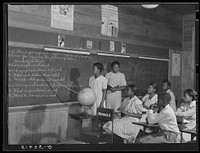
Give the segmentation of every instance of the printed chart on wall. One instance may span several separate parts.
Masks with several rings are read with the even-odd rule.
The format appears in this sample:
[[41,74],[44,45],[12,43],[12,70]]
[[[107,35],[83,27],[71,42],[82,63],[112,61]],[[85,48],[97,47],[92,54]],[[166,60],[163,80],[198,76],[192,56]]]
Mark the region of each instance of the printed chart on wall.
[[51,27],[62,29],[69,30],[73,30],[74,18],[74,5],[51,5]]
[[180,76],[180,54],[174,53],[172,53],[172,76]]
[[114,6],[110,5],[101,5],[102,17],[101,34],[104,35],[115,37],[118,37],[118,8]]

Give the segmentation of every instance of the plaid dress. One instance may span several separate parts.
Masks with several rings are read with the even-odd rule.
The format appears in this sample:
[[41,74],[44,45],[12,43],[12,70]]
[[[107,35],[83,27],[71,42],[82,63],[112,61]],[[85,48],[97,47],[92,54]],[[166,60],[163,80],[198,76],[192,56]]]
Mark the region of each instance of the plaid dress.
[[[137,135],[142,127],[138,125],[132,124],[132,122],[139,122],[140,120],[140,119],[130,116],[126,115],[125,117],[119,119],[119,118],[114,119],[113,124],[113,131],[114,133],[122,138],[127,139],[132,138],[136,138]],[[128,98],[124,99],[124,100],[121,106],[124,110],[129,112],[130,113],[138,114],[142,114],[143,106],[142,107],[142,102],[135,96],[131,99]],[[104,124],[103,129],[107,131],[108,132],[112,131],[112,122],[110,121]]]

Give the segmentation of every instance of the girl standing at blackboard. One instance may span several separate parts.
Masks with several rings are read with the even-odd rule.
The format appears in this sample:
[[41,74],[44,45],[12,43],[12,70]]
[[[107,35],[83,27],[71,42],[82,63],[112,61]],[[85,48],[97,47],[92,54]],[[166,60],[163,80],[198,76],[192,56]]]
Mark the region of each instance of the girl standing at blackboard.
[[122,92],[121,91],[126,88],[127,83],[125,77],[125,75],[123,73],[119,72],[120,64],[118,61],[115,61],[111,63],[112,71],[106,74],[106,76],[105,76],[108,82],[108,85],[106,99],[107,105],[106,103],[107,108],[112,109],[114,109],[117,113],[117,110],[121,105]]
[[107,81],[105,77],[101,75],[101,73],[103,70],[103,64],[101,63],[94,63],[93,66],[93,70],[94,76],[90,77],[89,82],[89,87],[93,89],[96,95],[96,99],[94,105],[91,107],[93,115],[96,115],[97,107],[103,107],[104,101],[105,101],[107,85]]

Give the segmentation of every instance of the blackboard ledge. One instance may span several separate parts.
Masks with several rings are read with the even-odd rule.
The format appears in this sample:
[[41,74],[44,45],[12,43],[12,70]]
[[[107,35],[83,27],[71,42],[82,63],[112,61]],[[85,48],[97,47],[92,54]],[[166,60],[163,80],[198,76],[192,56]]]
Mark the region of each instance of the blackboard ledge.
[[61,109],[68,110],[71,105],[79,105],[79,103],[77,102],[67,102],[65,103],[58,103],[48,104],[34,105],[24,106],[20,106],[8,107],[8,111],[9,115],[11,113],[27,113],[27,111],[32,110],[34,112],[38,112],[42,110],[40,109],[45,109],[45,111],[50,111],[54,109]]

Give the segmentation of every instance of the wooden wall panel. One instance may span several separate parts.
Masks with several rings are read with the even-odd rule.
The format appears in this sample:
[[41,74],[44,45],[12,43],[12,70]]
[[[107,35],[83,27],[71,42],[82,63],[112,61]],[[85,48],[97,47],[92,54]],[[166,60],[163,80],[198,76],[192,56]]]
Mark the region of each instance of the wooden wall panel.
[[[70,104],[49,104],[51,105],[37,106],[31,106],[19,107],[9,108],[9,115],[8,126],[9,130],[8,132],[9,138],[8,140],[9,144],[54,144],[64,142],[69,138],[79,137],[80,126],[80,122],[73,120],[74,119],[69,119],[69,113],[76,113],[80,112],[79,108],[81,107],[77,104],[70,106]],[[71,110],[68,112],[69,108]]]
[[[73,119],[69,117],[68,120],[68,128],[66,132],[67,132],[67,138],[73,138],[71,137],[78,138],[80,135],[80,129],[82,125],[81,125],[80,121]],[[80,105],[76,104],[72,105],[71,104],[71,108],[70,106],[69,109],[68,114],[77,114],[81,112],[81,110]]]
[[182,69],[181,86],[182,86],[181,91],[182,96],[185,89],[191,88],[194,89],[195,87],[195,49],[195,14],[191,14],[189,15],[185,15],[183,18],[183,45],[182,60],[184,61],[182,65]]
[[[180,71],[180,76],[172,76],[172,60],[170,60],[169,65],[169,80],[171,83],[171,89],[174,93],[175,97],[175,99],[179,101],[182,97],[181,96],[181,90],[182,82],[181,84],[182,70],[182,65],[183,61],[184,60],[180,59],[181,61],[180,60],[181,64]],[[172,53],[175,53],[180,54],[180,58],[182,57],[182,51],[172,50],[170,48],[170,59],[172,59]]]
[[63,30],[50,27],[50,5],[20,5],[20,9],[16,9],[10,5],[9,7],[8,26],[20,27],[29,29],[33,29],[41,31],[52,31],[58,33],[90,37],[94,38],[107,39],[111,40],[118,41],[140,45],[153,47],[164,48],[181,49],[182,29],[182,16],[161,8],[158,8],[153,11],[144,9],[139,5],[132,5],[128,6],[121,5],[117,5],[119,12],[119,37],[115,38],[101,35],[101,5],[75,5],[74,22],[74,31]]

